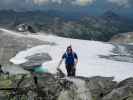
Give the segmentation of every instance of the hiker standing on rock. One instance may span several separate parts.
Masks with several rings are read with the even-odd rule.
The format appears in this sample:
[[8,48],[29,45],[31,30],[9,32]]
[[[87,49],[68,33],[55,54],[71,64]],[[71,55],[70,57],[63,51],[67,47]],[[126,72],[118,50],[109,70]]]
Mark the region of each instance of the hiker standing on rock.
[[63,55],[61,60],[60,61],[59,65],[58,66],[58,70],[63,61],[65,58],[65,64],[67,72],[67,76],[75,76],[76,72],[76,66],[78,62],[78,56],[77,55],[73,50],[71,46],[68,46],[66,51]]

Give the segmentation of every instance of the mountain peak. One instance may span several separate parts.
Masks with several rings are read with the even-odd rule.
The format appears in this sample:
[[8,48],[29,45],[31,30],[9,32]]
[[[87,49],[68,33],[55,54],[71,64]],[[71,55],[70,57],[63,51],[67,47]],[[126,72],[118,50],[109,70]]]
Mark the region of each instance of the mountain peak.
[[110,10],[105,12],[104,12],[102,16],[102,17],[106,18],[115,19],[120,19],[120,16],[116,13]]

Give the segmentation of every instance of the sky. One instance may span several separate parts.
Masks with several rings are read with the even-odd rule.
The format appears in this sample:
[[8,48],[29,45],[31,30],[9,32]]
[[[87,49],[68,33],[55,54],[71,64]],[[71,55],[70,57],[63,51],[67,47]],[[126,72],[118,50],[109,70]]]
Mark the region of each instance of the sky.
[[67,6],[71,7],[69,6],[74,7],[78,7],[82,8],[83,7],[90,6],[98,2],[98,1],[103,3],[107,3],[105,4],[110,5],[111,3],[111,5],[123,8],[131,8],[133,5],[133,0],[0,0],[0,9],[10,9],[23,10],[23,9],[25,10],[41,8],[49,7],[53,6],[51,7],[69,7]]
[[91,11],[92,13],[95,12],[101,12],[105,10],[113,10],[111,9],[116,10],[122,12],[128,13],[132,15],[133,15],[133,10],[132,12],[133,4],[133,0],[0,0],[0,9],[12,9],[18,11],[35,10],[42,10],[53,9],[67,11],[76,11],[76,10],[81,12],[85,11],[87,12]]

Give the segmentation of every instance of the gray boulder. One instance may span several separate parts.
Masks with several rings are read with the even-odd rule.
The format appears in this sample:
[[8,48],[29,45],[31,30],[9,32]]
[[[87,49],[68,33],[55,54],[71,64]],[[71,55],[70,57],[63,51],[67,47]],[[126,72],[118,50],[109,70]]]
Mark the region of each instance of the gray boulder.
[[111,92],[104,97],[103,98],[102,100],[131,100],[129,99],[133,100],[133,87],[131,86],[124,86],[122,87],[111,90],[113,91]]
[[103,100],[133,100],[133,78],[130,78],[126,79],[120,82],[115,89],[114,89],[104,97],[103,96]]
[[41,64],[47,61],[49,61],[53,59],[48,55],[50,54],[44,53],[41,53],[37,54],[30,56],[25,59],[29,60],[27,62],[20,65],[21,66],[23,66],[21,67],[27,70],[31,70],[35,67],[37,67],[41,66]]
[[94,100],[101,100],[103,96],[107,94],[113,90],[117,85],[117,82],[113,81],[113,77],[103,77],[97,76],[95,77],[89,78],[89,80],[87,80],[87,86],[90,90],[91,93]]
[[118,87],[127,86],[132,86],[133,88],[133,77],[131,77],[129,78],[124,80],[119,83],[117,87],[120,88]]
[[[113,89],[116,85],[116,82],[112,81],[112,78],[102,77],[94,77],[90,78],[80,77],[70,77],[58,78],[51,74],[47,73],[43,74],[35,74],[38,80],[36,85],[35,82],[32,77],[32,75],[30,79],[26,79],[21,83],[20,87],[30,88],[30,90],[26,90],[27,94],[30,92],[31,95],[28,97],[34,98],[35,95],[40,98],[46,100],[101,100],[102,96],[106,94],[111,91],[112,91],[112,87]],[[31,90],[33,91],[30,91]],[[31,97],[32,96],[34,97]]]

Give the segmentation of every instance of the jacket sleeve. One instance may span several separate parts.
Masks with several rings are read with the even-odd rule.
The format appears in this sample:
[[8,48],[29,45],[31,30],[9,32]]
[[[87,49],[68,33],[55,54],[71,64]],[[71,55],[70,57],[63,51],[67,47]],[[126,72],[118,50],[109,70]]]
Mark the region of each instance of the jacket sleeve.
[[62,59],[65,59],[66,58],[66,54],[65,53],[62,55]]

